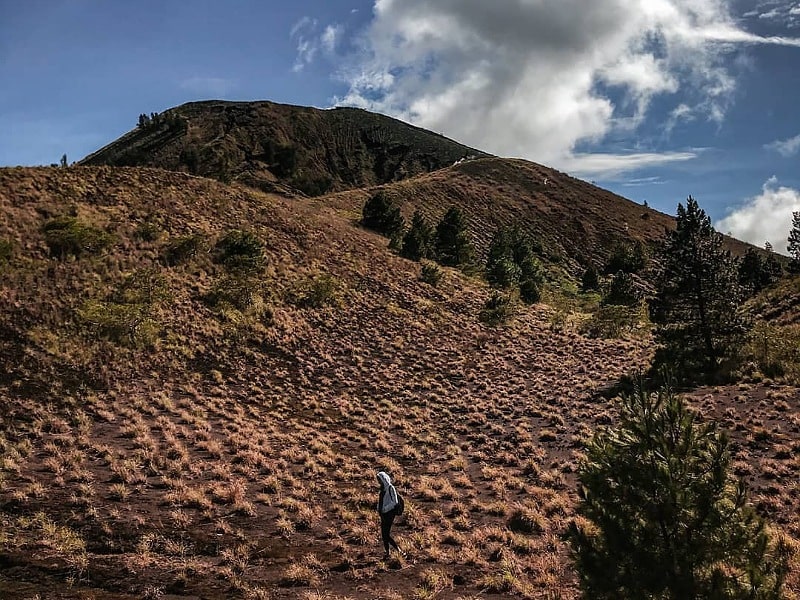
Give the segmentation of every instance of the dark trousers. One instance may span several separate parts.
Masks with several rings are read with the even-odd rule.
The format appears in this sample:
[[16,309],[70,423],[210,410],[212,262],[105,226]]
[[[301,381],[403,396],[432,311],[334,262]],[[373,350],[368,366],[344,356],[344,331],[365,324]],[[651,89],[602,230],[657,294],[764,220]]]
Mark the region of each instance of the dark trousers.
[[393,509],[385,513],[380,513],[381,525],[381,532],[385,553],[389,554],[390,550],[390,546],[399,551],[399,547],[393,538],[392,538],[390,533],[393,522],[395,518],[395,510]]

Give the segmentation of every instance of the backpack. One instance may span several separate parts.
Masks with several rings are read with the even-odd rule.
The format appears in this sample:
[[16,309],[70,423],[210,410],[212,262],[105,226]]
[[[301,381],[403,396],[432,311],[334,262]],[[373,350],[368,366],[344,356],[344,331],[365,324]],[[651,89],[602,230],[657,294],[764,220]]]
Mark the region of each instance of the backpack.
[[397,495],[398,499],[398,502],[394,510],[395,510],[395,516],[399,516],[403,515],[405,506],[404,500],[402,496],[398,493]]

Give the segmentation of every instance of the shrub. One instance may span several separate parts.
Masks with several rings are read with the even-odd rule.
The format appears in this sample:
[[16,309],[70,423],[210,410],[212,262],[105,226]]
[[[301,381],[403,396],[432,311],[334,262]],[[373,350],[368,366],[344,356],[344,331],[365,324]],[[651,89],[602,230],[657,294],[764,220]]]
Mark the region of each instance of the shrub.
[[86,254],[96,254],[111,245],[113,237],[110,233],[83,223],[75,217],[69,216],[63,216],[49,220],[43,227],[46,242],[52,255],[61,258],[71,255],[77,257]]
[[320,196],[329,192],[333,185],[333,181],[330,176],[323,174],[312,174],[304,173],[293,176],[290,181],[290,185],[308,196]]
[[13,243],[8,240],[0,238],[0,264],[6,263],[11,259],[13,252]]
[[627,273],[636,273],[642,270],[646,266],[648,259],[648,253],[646,247],[639,239],[633,243],[623,242],[616,243],[612,249],[611,253],[606,265],[605,271],[606,275],[620,271]]
[[203,250],[205,243],[205,238],[203,234],[196,233],[176,237],[170,240],[166,245],[163,251],[163,258],[167,265],[174,266],[178,264],[183,263],[196,256],[199,252]]
[[223,277],[217,282],[209,293],[205,296],[205,300],[212,306],[218,308],[226,304],[242,311],[252,308],[261,298],[261,283],[254,278],[244,275],[238,275],[234,274]]
[[151,306],[166,300],[170,297],[167,281],[156,267],[138,269],[125,279],[113,296],[114,301],[127,304],[140,304]]
[[479,320],[491,326],[496,326],[509,320],[513,314],[513,304],[512,299],[508,296],[499,292],[495,291],[486,302],[479,315]]
[[603,297],[601,301],[601,305],[606,306],[610,305],[633,306],[639,303],[641,299],[640,294],[636,288],[634,282],[632,275],[623,271],[618,271],[611,279],[608,289]]
[[541,288],[540,283],[536,280],[531,278],[521,281],[520,286],[520,299],[527,304],[533,304],[538,302],[541,298]]
[[122,345],[134,347],[146,347],[154,344],[158,336],[158,326],[151,317],[148,307],[142,304],[127,304],[112,302],[87,301],[78,312],[80,319],[90,326],[96,334]]
[[318,308],[328,305],[341,305],[341,284],[336,278],[328,274],[322,274],[311,277],[299,283],[290,295],[290,300],[299,307]]
[[262,243],[255,234],[247,231],[231,230],[215,244],[214,260],[230,269],[257,269],[263,266],[264,260],[264,249]]
[[751,362],[759,372],[768,377],[775,378],[784,377],[794,382],[800,382],[800,326],[777,326],[762,322],[758,322],[748,336],[747,342],[742,349],[741,362]]
[[136,271],[127,277],[107,301],[87,301],[77,313],[84,323],[88,324],[95,334],[122,345],[133,347],[150,347],[156,342],[160,328],[152,315],[156,306],[169,298],[169,290],[165,279],[156,268],[149,268]]
[[654,394],[647,393],[640,381],[629,395],[623,396],[620,419],[613,428],[604,429],[594,435],[578,473],[582,488],[578,519],[573,522],[569,535],[580,582],[586,597],[604,599],[670,598],[779,599],[788,568],[789,550],[784,542],[771,540],[764,523],[747,503],[744,485],[730,474],[731,459],[727,437],[712,424],[701,424],[668,386]]
[[420,280],[436,288],[442,279],[442,272],[439,266],[432,262],[425,262],[422,266],[420,274]]
[[136,238],[146,242],[153,242],[158,240],[161,235],[161,231],[157,225],[151,221],[147,220],[139,224],[135,230],[134,235]]
[[597,338],[618,338],[637,329],[646,317],[641,306],[612,305],[602,306],[593,314],[591,318],[582,325],[581,332],[586,335]]
[[584,292],[599,290],[599,276],[597,270],[593,265],[589,265],[584,272],[581,279],[581,290]]

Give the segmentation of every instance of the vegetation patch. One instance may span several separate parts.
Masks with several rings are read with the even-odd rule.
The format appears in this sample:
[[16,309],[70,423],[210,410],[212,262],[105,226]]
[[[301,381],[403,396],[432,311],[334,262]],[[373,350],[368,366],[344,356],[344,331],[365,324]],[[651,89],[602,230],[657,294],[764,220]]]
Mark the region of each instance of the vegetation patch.
[[506,294],[496,291],[494,291],[490,297],[485,303],[479,315],[480,321],[491,326],[498,326],[510,320],[514,312],[514,303],[512,297]]
[[195,233],[176,237],[168,241],[163,250],[163,257],[166,264],[172,266],[187,262],[197,256],[205,247],[206,239],[204,235],[200,233]]
[[264,247],[260,239],[253,232],[238,230],[231,230],[222,237],[216,244],[214,250],[214,260],[229,269],[238,270],[260,269],[264,264]]
[[289,301],[299,307],[308,308],[321,308],[325,306],[340,306],[342,302],[343,285],[338,279],[329,274],[319,274],[307,278],[301,281],[289,292]]
[[62,259],[68,256],[80,257],[85,254],[97,254],[112,244],[114,238],[111,234],[103,230],[81,222],[77,217],[63,216],[52,219],[45,223],[43,229],[46,242],[50,250],[51,255]]

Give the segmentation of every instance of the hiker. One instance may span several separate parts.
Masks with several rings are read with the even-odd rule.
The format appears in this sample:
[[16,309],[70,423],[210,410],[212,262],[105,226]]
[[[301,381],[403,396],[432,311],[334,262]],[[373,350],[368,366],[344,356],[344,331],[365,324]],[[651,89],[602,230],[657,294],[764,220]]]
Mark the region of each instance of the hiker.
[[377,473],[377,478],[380,484],[380,490],[377,508],[381,522],[381,532],[384,549],[384,559],[389,559],[391,546],[402,555],[402,552],[390,533],[392,525],[397,514],[400,501],[399,496],[387,473],[382,471]]

